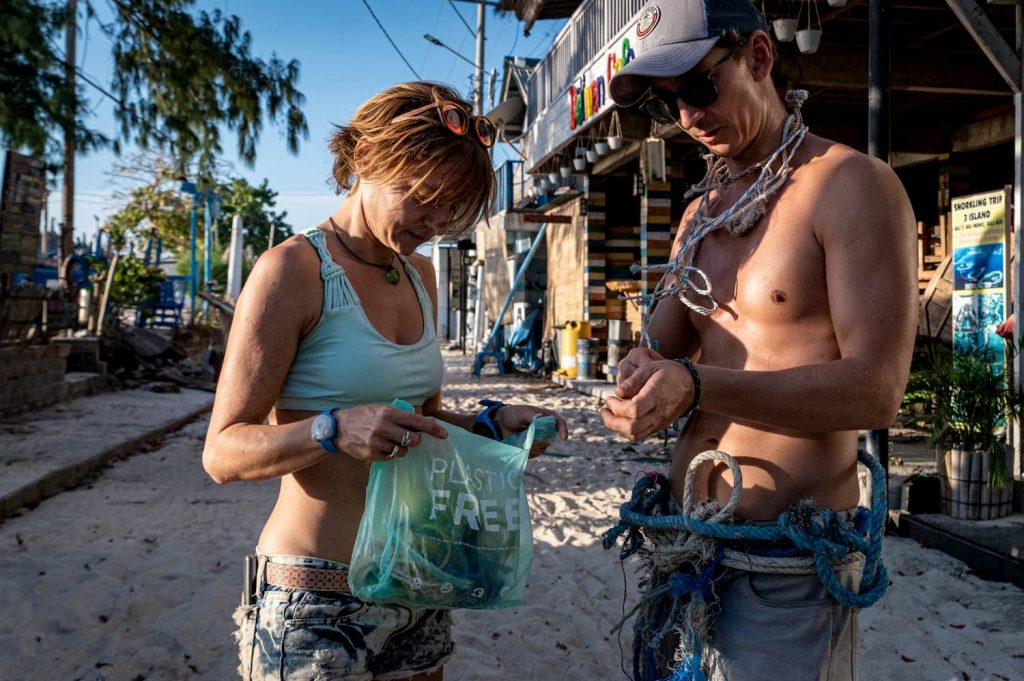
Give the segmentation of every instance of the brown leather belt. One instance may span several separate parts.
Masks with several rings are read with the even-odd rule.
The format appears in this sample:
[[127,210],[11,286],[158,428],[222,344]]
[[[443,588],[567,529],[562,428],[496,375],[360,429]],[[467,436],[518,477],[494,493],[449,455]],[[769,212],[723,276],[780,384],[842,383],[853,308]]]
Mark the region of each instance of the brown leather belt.
[[351,592],[347,582],[348,569],[326,569],[284,565],[268,562],[265,567],[265,582],[275,586],[313,591]]

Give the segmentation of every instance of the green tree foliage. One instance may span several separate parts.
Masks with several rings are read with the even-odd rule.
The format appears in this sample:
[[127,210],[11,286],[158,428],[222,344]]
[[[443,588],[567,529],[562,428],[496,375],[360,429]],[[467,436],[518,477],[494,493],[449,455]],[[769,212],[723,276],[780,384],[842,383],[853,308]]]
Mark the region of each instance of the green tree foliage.
[[[115,114],[119,129],[113,144],[116,152],[126,143],[163,150],[173,157],[180,174],[195,161],[201,178],[212,178],[216,157],[221,153],[220,130],[235,130],[240,158],[252,164],[265,120],[283,125],[290,150],[297,151],[300,138],[308,138],[307,122],[300,108],[305,98],[295,87],[299,77],[299,62],[282,60],[273,54],[268,61],[250,54],[251,37],[236,16],[224,16],[220,11],[192,13],[193,0],[105,0],[112,20],[99,24],[113,43]],[[78,110],[84,110],[82,93],[72,93],[64,82],[62,56],[56,46],[63,40],[65,3],[54,0],[0,0],[0,86],[5,95],[0,100],[0,134],[7,145],[53,158],[57,146],[46,142],[62,136],[62,126],[68,122],[68,102],[78,99]],[[106,141],[79,119],[74,123],[80,149]],[[84,3],[89,17],[98,17],[94,4]]]
[[[0,142],[7,146],[25,150],[37,157],[55,159],[60,155],[62,131],[71,124],[71,103],[77,98],[82,101],[81,86],[76,93],[64,78],[63,58],[53,47],[68,21],[64,6],[51,6],[32,0],[0,0],[0,93]],[[86,150],[108,143],[107,137],[86,128],[80,116],[74,123],[77,147]]]
[[[114,251],[123,252],[130,243],[151,238],[162,238],[165,252],[174,252],[177,257],[179,273],[188,275],[192,196],[180,192],[181,183],[168,159],[156,153],[138,154],[115,169],[112,176],[128,186],[115,195],[124,205],[103,224]],[[286,212],[275,212],[277,192],[271,189],[266,178],[256,187],[243,178],[234,177],[215,183],[210,187],[220,200],[220,216],[213,222],[212,277],[224,289],[227,278],[227,251],[230,245],[232,217],[237,213],[242,216],[245,229],[244,244],[245,250],[255,256],[265,251],[270,243],[270,231],[274,231],[274,244],[279,243],[293,234],[292,228],[286,221]],[[205,246],[202,242],[207,202],[201,198],[196,205],[197,237],[197,262],[204,263]],[[250,262],[244,262],[243,276],[247,275]]]
[[[118,257],[110,290],[110,295],[107,320],[112,323],[117,323],[125,309],[133,308],[138,309],[144,318],[149,318],[160,299],[161,286],[166,278],[161,270],[152,266],[147,266],[142,258],[129,255]],[[97,270],[93,277],[94,291],[103,291],[108,276],[109,263],[96,263]]]
[[236,213],[242,216],[245,230],[244,243],[256,255],[265,251],[270,243],[270,232],[274,232],[273,244],[279,243],[293,234],[292,228],[285,220],[287,212],[275,212],[277,193],[270,188],[265,178],[259,186],[254,186],[241,178],[233,178],[219,185],[217,191],[221,198],[221,216],[217,223],[218,239],[225,247],[230,243],[232,219]]
[[[211,276],[217,290],[224,291],[227,285],[228,265],[232,223],[235,214],[242,215],[244,228],[243,245],[244,250],[242,274],[243,282],[247,278],[254,260],[269,247],[271,228],[274,233],[274,245],[293,235],[292,227],[285,220],[287,212],[275,212],[277,192],[270,189],[265,178],[259,186],[253,186],[246,179],[236,177],[218,184],[215,190],[220,199],[220,215],[213,225],[213,243],[211,247]],[[186,250],[182,248],[176,271],[181,274],[188,274],[189,263]],[[204,261],[206,245],[201,243],[197,245],[197,262],[201,268]],[[205,203],[200,203],[197,217],[200,230],[200,239],[204,217]],[[187,247],[187,232],[184,240]]]
[[156,153],[135,155],[126,163],[116,167],[113,176],[130,181],[130,186],[115,193],[115,198],[123,204],[121,208],[107,219],[103,229],[110,235],[112,251],[122,252],[133,239],[161,238],[166,249],[179,253],[187,251],[189,241],[191,197],[180,192],[180,183],[169,160]]

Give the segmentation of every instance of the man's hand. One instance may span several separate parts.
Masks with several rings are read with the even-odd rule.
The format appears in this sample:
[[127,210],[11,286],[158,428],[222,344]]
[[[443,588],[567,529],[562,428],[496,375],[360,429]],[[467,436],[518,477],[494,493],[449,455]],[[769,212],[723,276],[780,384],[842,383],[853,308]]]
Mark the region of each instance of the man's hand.
[[[694,397],[694,385],[689,371],[676,362],[662,359],[654,360],[648,359],[631,371],[628,377],[621,380],[616,390],[616,396],[610,396],[601,412],[604,423],[607,428],[632,440],[637,441],[665,428],[690,406]],[[642,352],[658,355],[648,350]],[[628,357],[634,357],[635,349]]]
[[[652,361],[657,361],[665,359],[662,355],[654,351],[644,347],[636,347],[631,350],[624,359],[620,360],[617,366],[616,382],[620,386],[636,372],[638,368]],[[620,397],[632,397],[632,394],[624,394],[618,388],[615,393]]]

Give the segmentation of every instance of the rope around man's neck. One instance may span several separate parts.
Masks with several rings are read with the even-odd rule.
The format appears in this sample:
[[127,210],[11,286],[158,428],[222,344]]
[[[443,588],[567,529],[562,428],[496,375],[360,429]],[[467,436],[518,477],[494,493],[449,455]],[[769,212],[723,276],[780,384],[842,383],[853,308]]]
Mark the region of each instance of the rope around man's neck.
[[[625,299],[637,301],[642,307],[642,340],[646,347],[653,347],[648,333],[648,322],[658,300],[674,295],[689,308],[707,317],[717,311],[718,305],[712,293],[712,285],[706,273],[693,265],[701,244],[706,235],[724,226],[734,237],[747,233],[767,211],[769,201],[787,181],[791,170],[790,163],[808,130],[802,119],[801,107],[808,95],[805,90],[791,90],[786,93],[785,101],[791,112],[785,121],[780,146],[767,158],[733,175],[729,173],[726,159],[707,154],[708,169],[704,178],[688,190],[684,198],[688,199],[699,194],[701,198],[682,246],[672,261],[663,265],[631,266],[632,273],[644,271],[664,273],[652,294],[637,296],[620,296]],[[711,213],[721,195],[722,190],[731,184],[758,171],[760,175],[734,204],[713,218]],[[687,298],[688,291],[705,298],[708,305],[702,305]],[[675,282],[666,286],[666,278],[675,274]]]

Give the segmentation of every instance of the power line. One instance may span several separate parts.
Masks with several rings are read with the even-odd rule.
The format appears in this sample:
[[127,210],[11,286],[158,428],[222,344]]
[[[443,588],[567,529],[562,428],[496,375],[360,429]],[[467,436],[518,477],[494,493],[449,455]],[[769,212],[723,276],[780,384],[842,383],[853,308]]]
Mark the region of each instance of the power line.
[[517,27],[515,33],[515,38],[513,42],[512,46],[508,52],[508,54],[513,55],[515,54],[515,49],[517,45],[520,33],[522,23],[521,21],[517,23]]
[[363,3],[366,7],[374,20],[389,42],[402,60],[413,73],[417,80],[423,80],[412,66],[387,32],[375,13],[367,0],[363,0]]
[[475,37],[476,33],[474,29],[470,27],[469,23],[465,19],[452,0],[447,0],[450,5],[471,35]]

